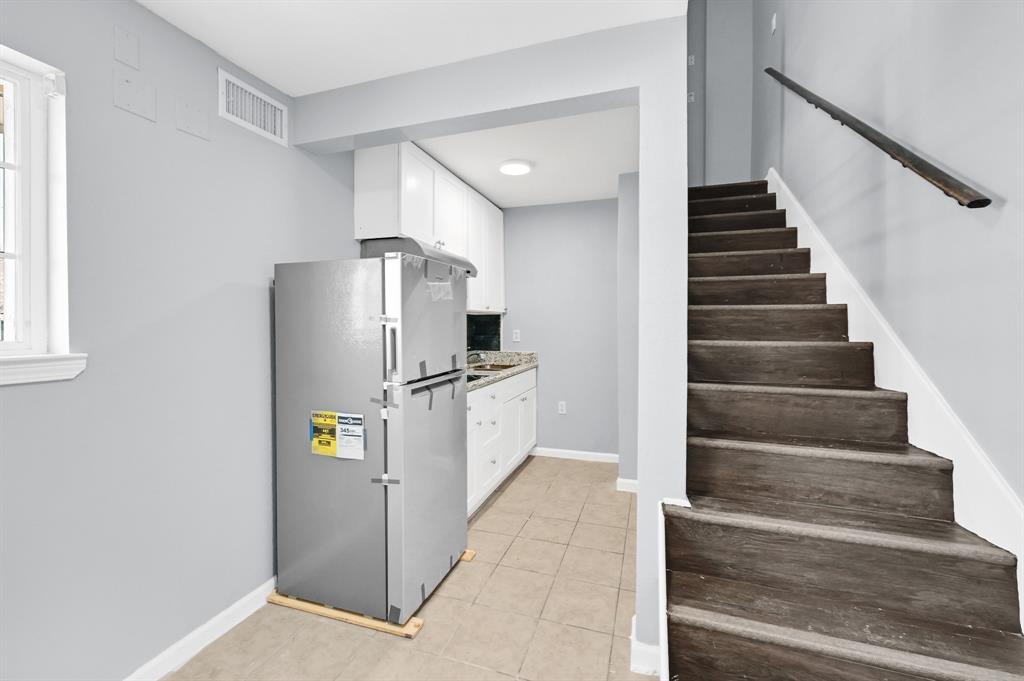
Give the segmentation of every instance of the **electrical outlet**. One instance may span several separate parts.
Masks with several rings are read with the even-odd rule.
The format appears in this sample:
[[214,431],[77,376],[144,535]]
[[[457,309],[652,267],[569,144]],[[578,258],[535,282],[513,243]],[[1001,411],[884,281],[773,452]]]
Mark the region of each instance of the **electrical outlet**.
[[565,401],[559,401],[557,405],[558,410],[558,414],[563,415],[567,414],[567,407]]
[[695,92],[691,91],[692,92],[688,92],[687,99],[688,103],[695,103]]
[[688,66],[695,66],[695,55],[690,54],[692,55],[688,55]]
[[514,329],[512,332],[512,341],[515,342],[520,342],[521,340],[521,334],[519,329]]

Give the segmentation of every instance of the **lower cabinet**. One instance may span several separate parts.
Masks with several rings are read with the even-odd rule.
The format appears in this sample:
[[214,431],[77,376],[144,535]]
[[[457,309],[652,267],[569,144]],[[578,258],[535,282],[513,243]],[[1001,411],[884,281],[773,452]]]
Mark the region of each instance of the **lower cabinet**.
[[471,392],[467,396],[467,435],[468,467],[467,512],[471,515],[522,461],[536,444],[536,370],[532,369]]

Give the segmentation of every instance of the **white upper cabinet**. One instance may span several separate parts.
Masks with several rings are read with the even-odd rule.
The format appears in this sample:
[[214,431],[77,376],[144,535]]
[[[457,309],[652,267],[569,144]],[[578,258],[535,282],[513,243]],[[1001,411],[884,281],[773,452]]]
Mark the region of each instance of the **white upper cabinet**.
[[465,257],[467,253],[467,232],[468,228],[467,213],[468,196],[471,190],[457,178],[446,171],[440,170],[434,173],[434,222],[434,242],[436,246]]
[[479,270],[477,278],[469,280],[467,307],[468,311],[479,312],[500,313],[505,311],[504,282],[504,231],[503,212],[483,197],[474,193],[469,199],[469,221],[467,257]]
[[485,310],[491,312],[504,312],[506,308],[505,295],[504,260],[504,216],[501,210],[491,205],[487,214],[486,227],[486,249],[480,275],[486,280]]
[[493,207],[488,201],[478,194],[473,193],[469,196],[468,205],[468,223],[470,227],[467,231],[467,258],[478,268],[478,276],[467,280],[467,309],[471,311],[484,311],[487,303],[486,278],[484,272],[487,249],[486,242],[486,223],[489,209]]
[[402,234],[429,243],[435,243],[434,232],[434,219],[436,207],[436,184],[438,177],[427,156],[411,145],[401,145],[400,150],[401,203],[400,212],[400,230]]
[[364,239],[402,236],[410,237],[467,258],[478,268],[478,277],[469,279],[467,309],[474,312],[500,313],[505,311],[504,262],[504,217],[502,211],[414,144],[406,142],[355,150],[354,206],[355,239]]

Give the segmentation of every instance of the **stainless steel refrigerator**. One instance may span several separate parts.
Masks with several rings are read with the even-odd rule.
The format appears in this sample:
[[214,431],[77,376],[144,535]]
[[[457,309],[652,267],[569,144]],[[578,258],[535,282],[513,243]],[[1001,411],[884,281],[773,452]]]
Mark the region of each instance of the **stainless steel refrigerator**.
[[275,266],[276,554],[279,593],[404,624],[447,574],[466,548],[466,277],[477,274],[470,262],[408,238],[363,241],[362,259],[280,264]]

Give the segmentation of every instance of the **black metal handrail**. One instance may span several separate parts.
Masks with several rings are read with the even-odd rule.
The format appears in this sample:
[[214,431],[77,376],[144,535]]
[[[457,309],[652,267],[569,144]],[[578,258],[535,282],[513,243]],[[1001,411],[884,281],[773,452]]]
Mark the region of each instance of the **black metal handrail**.
[[916,173],[962,205],[968,208],[980,208],[990,205],[991,199],[975,189],[955,178],[881,132],[825,99],[807,89],[773,68],[769,67],[764,71],[783,85],[799,95],[812,105],[823,110],[842,125],[846,126],[856,132],[907,168]]

